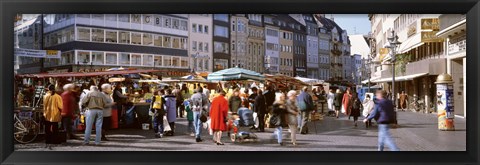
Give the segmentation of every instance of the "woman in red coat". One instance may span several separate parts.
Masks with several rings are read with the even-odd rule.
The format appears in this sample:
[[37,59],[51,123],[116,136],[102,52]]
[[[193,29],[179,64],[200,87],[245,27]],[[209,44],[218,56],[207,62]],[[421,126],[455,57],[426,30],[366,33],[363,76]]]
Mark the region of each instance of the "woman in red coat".
[[226,122],[228,111],[229,108],[227,99],[225,97],[226,93],[222,90],[218,96],[214,98],[211,104],[210,115],[211,122],[210,126],[213,132],[213,138],[214,142],[218,145],[223,145],[225,144],[221,142],[222,131],[226,131],[227,127]]
[[345,115],[346,113],[347,117],[348,115],[350,120],[350,112],[349,106],[352,95],[351,94],[350,88],[349,87],[346,91],[346,92],[343,97],[342,101],[342,105],[345,110]]

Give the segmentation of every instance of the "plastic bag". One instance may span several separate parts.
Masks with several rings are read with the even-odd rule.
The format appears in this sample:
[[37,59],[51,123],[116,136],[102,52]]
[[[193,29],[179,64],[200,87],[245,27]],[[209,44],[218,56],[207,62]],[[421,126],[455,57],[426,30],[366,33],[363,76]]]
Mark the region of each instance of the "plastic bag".
[[166,116],[164,116],[163,121],[164,129],[165,133],[167,131],[171,131],[171,128],[169,124]]
[[346,113],[346,111],[343,105],[341,107],[341,113]]

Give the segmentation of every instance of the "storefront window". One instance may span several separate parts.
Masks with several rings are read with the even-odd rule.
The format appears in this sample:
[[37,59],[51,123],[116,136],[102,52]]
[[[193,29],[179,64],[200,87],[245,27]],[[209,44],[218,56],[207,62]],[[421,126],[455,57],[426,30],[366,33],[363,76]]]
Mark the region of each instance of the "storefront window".
[[153,66],[153,56],[151,55],[143,55],[143,65],[146,66]]
[[96,65],[103,65],[104,63],[104,53],[102,52],[92,52],[92,56],[93,64]]
[[142,65],[142,59],[141,61],[142,56],[139,54],[132,54],[131,57],[131,65]]
[[73,56],[72,52],[63,52],[61,55],[61,65],[65,65],[72,64],[73,62]]
[[173,48],[179,49],[180,47],[180,38],[173,38]]
[[173,65],[172,64],[171,57],[169,56],[164,56],[163,59],[163,64],[165,67],[169,67]]
[[119,36],[120,39],[119,43],[129,44],[130,42],[130,32],[120,31]]
[[163,46],[162,41],[163,41],[163,37],[159,35],[155,35],[154,38],[154,46],[157,46],[162,47]]
[[224,59],[214,59],[214,62],[215,70],[222,70],[227,68],[228,64],[228,60]]
[[117,65],[117,53],[107,53],[105,54],[106,58],[106,64],[113,65]]
[[102,29],[92,29],[92,41],[99,42],[104,42],[105,37],[104,36],[104,30]]
[[164,41],[163,39],[164,43],[163,41],[163,47],[170,48],[172,47],[171,38],[172,37],[166,36],[163,37]]
[[132,44],[141,45],[142,38],[142,34],[140,33],[131,33],[132,39],[131,45]]
[[144,33],[143,36],[143,45],[153,45],[153,39],[152,34],[148,34]]
[[113,43],[117,43],[118,39],[117,38],[117,31],[106,31],[106,42]]
[[123,65],[130,65],[130,54],[126,53],[120,53],[120,64]]
[[77,34],[77,40],[82,41],[90,41],[90,29],[86,28],[77,28],[78,33]]
[[78,51],[77,54],[77,63],[80,64],[86,65],[90,64],[90,52]]

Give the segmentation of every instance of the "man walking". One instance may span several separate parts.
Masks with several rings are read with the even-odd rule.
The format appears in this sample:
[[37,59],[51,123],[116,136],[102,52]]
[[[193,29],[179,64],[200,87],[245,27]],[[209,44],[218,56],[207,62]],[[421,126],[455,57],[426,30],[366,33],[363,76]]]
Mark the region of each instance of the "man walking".
[[194,122],[195,132],[196,142],[202,142],[201,136],[202,125],[203,127],[202,122],[200,119],[202,111],[204,111],[208,109],[208,105],[209,103],[208,99],[204,93],[203,95],[203,91],[201,87],[199,87],[195,90],[195,94],[193,94],[190,100],[191,102],[190,104],[193,112],[193,116]]
[[100,92],[97,86],[91,86],[90,91],[81,101],[83,106],[87,107],[87,111],[85,112],[86,116],[86,126],[84,140],[84,145],[88,145],[90,140],[90,137],[94,121],[96,123],[95,128],[96,126],[96,130],[95,145],[99,145],[101,141],[102,132],[103,116],[103,110],[108,107],[113,105],[112,103],[108,104],[108,100],[104,94]]
[[173,91],[173,95],[175,96],[176,102],[176,106],[178,110],[177,115],[176,113],[176,117],[184,118],[183,117],[184,113],[184,109],[183,102],[184,101],[183,97],[182,92],[179,85],[176,85],[175,89]]
[[61,114],[62,116],[62,124],[67,134],[67,138],[70,139],[78,139],[74,134],[73,129],[73,125],[72,121],[76,118],[75,111],[76,107],[77,107],[75,102],[74,89],[75,86],[72,84],[67,84],[63,86],[64,91],[61,96],[62,97],[63,107]]
[[301,122],[299,126],[300,126],[300,133],[303,134],[307,134],[308,132],[308,128],[307,124],[309,115],[313,108],[314,107],[312,98],[308,92],[308,87],[304,87],[301,92],[300,95],[297,96],[297,100],[299,108],[300,112],[301,110],[300,118],[299,122]]
[[369,120],[375,118],[378,124],[378,151],[383,151],[384,149],[384,144],[385,144],[389,147],[391,151],[399,151],[398,147],[395,144],[390,134],[389,129],[389,124],[395,123],[394,122],[395,113],[394,110],[394,106],[391,100],[386,99],[387,93],[383,90],[378,90],[376,93],[376,98],[378,99],[377,104],[374,109],[370,116],[362,121],[365,123]]

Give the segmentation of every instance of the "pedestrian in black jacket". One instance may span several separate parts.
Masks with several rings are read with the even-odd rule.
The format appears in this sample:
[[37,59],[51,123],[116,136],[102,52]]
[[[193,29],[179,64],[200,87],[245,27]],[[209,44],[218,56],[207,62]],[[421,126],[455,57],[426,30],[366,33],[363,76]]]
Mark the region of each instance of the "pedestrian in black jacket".
[[258,90],[257,94],[258,94],[256,98],[255,99],[254,108],[254,112],[256,112],[258,117],[259,122],[258,131],[260,132],[264,132],[265,124],[265,114],[267,113],[266,106],[266,99],[263,94],[262,91],[263,90]]
[[334,104],[336,116],[336,118],[339,118],[339,115],[342,104],[343,95],[340,89],[338,89],[337,88],[336,93],[334,97]]

